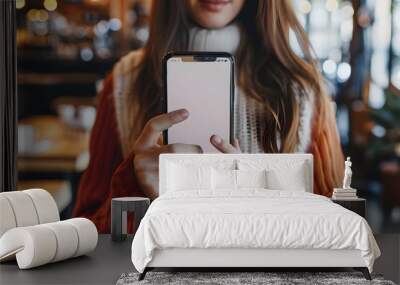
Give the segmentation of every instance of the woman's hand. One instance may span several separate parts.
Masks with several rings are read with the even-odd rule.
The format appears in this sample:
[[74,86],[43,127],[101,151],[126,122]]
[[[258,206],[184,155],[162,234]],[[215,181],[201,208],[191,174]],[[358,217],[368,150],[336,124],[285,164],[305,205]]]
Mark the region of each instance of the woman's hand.
[[217,135],[213,135],[210,137],[210,141],[213,146],[221,152],[224,153],[241,153],[241,149],[240,148],[238,139],[234,139],[234,141],[233,145],[226,141],[221,138],[221,137]]
[[133,152],[134,156],[133,163],[135,172],[137,179],[145,194],[152,200],[158,196],[158,169],[159,155],[162,153],[202,153],[201,147],[197,145],[181,144],[178,143],[174,144],[163,145],[159,143],[161,132],[185,120],[189,117],[189,113],[186,109],[181,109],[154,117],[147,122],[138,138],[134,143]]

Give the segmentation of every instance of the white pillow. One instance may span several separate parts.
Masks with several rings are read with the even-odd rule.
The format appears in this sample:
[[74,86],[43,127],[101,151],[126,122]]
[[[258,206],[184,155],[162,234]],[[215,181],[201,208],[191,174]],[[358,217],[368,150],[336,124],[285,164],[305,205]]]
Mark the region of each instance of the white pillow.
[[246,159],[242,159],[238,160],[238,170],[244,170],[253,171],[265,169],[266,171],[267,188],[273,190],[306,191],[308,183],[307,180],[307,166],[305,161],[293,160],[289,159],[271,160],[266,160],[258,159],[254,160]]
[[267,188],[267,172],[264,168],[263,170],[256,170],[252,171],[246,170],[236,170],[236,174],[237,188]]
[[307,183],[306,178],[305,167],[296,167],[287,172],[276,170],[271,170],[267,171],[268,188],[274,190],[302,191],[305,192]]
[[265,170],[256,170],[252,171],[242,170],[233,170],[215,169],[213,168],[211,173],[212,183],[212,189],[216,190],[221,189],[225,189],[236,190],[242,188],[267,188],[267,179]]
[[232,190],[236,189],[236,170],[224,169],[218,169],[212,168],[212,173],[211,177],[212,185],[212,189],[216,190],[219,189],[228,189]]
[[181,191],[197,189],[211,189],[211,167],[203,166],[195,166],[191,165],[190,167],[184,165],[173,163],[169,163],[168,168],[167,187],[168,191]]

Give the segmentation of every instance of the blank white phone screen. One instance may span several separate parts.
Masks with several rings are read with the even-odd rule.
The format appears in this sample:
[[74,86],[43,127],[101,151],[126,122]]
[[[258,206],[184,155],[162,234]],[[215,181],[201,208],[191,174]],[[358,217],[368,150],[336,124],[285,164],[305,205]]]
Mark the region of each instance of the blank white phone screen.
[[230,137],[230,103],[231,74],[232,70],[229,58],[218,58],[214,61],[203,62],[195,61],[185,61],[178,57],[172,57],[167,62],[167,110],[168,112],[183,108],[187,109],[189,113],[189,118],[182,122],[175,125],[168,129],[168,144],[180,143],[200,145],[205,153],[209,153],[218,152],[214,146],[210,143],[210,137],[214,134],[218,135],[228,142]]

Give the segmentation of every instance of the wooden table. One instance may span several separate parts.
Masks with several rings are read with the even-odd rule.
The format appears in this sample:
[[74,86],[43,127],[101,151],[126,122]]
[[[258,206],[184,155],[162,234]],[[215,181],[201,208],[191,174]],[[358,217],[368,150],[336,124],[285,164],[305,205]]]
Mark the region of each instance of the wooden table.
[[46,142],[48,147],[37,151],[27,152],[18,154],[18,170],[21,172],[80,172],[86,169],[89,158],[88,153],[89,137],[89,133],[82,130],[73,128],[68,126],[64,123],[56,116],[37,116],[19,122],[19,125],[23,125],[32,126],[34,135],[32,150],[40,143]]
[[81,173],[86,169],[89,161],[88,144],[89,146],[89,132],[76,128],[71,127],[64,123],[56,116],[36,116],[31,118],[19,121],[19,125],[27,126],[19,134],[19,140],[26,140],[18,143],[24,143],[27,151],[18,154],[17,165],[19,176],[19,188],[43,188],[47,190],[46,186],[58,187],[56,181],[67,182],[69,186],[68,189],[61,187],[63,191],[53,196],[62,210],[62,217],[67,218],[71,216],[75,201]]

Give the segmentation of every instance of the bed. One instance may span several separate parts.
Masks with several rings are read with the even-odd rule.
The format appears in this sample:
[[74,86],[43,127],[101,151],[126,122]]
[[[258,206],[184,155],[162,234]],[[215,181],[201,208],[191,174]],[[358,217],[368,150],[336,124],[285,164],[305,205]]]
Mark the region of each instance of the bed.
[[136,269],[141,273],[138,279],[143,279],[147,271],[156,268],[211,267],[254,268],[289,267],[350,267],[361,270],[366,278],[370,279],[374,261],[379,256],[380,252],[367,222],[360,216],[334,203],[330,199],[313,193],[313,164],[312,155],[306,154],[164,154],[159,157],[159,196],[151,205],[137,230],[132,245],[132,261]]

